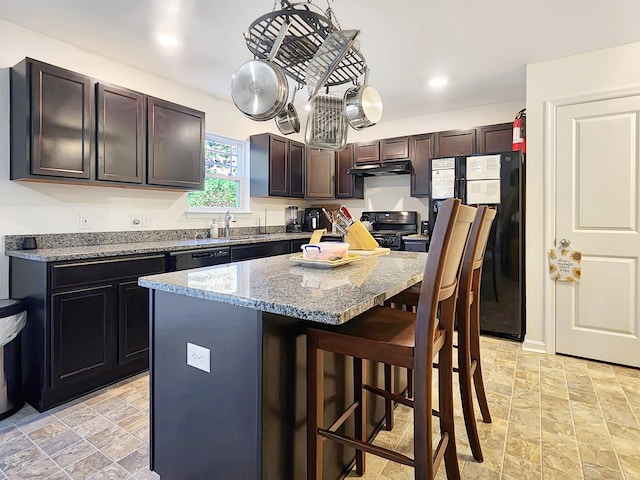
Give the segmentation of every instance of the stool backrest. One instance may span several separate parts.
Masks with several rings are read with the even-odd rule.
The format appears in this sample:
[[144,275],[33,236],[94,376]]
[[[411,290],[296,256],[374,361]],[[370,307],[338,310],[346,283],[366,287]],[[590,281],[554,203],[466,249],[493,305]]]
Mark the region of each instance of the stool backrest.
[[[476,208],[461,205],[459,199],[448,199],[441,205],[432,236],[418,303],[416,325],[416,356],[426,358],[423,354],[431,352],[431,345],[437,320],[438,303],[456,294],[457,278],[462,256],[470,228],[476,213]],[[422,355],[417,351],[426,348]]]
[[455,293],[458,281],[458,274],[460,270],[461,261],[469,235],[470,228],[476,216],[477,208],[460,205],[453,232],[449,242],[449,246],[445,261],[443,276],[438,299],[441,301],[446,299]]
[[465,302],[469,301],[469,296],[472,289],[473,275],[474,271],[482,266],[483,259],[492,222],[495,217],[496,211],[485,206],[479,206],[470,230],[467,243],[462,261],[458,283],[458,301],[463,303],[459,304],[457,314],[463,314]]
[[[492,223],[496,216],[496,209],[486,207],[482,207],[486,212],[483,217],[478,237],[477,245],[473,257],[473,269],[481,268],[487,246]],[[463,268],[467,261],[466,254],[463,263]],[[472,230],[473,232],[473,225]]]

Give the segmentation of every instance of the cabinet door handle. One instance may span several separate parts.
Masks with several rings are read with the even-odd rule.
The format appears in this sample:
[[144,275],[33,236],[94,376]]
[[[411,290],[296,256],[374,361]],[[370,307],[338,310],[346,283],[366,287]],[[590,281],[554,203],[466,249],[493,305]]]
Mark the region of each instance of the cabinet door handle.
[[214,254],[210,252],[205,252],[207,253],[194,253],[192,254],[192,258],[210,258],[214,257]]

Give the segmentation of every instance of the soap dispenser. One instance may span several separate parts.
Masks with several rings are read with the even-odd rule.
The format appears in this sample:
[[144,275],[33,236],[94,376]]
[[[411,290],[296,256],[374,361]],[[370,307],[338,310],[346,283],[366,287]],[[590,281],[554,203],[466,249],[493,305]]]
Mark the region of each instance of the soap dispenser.
[[215,219],[212,219],[210,226],[210,238],[218,238],[218,224],[217,224]]

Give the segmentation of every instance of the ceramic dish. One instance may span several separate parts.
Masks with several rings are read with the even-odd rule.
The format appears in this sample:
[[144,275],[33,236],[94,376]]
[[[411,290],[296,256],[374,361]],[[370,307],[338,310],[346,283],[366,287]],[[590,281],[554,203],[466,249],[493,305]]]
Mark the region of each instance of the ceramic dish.
[[349,254],[346,258],[341,259],[332,261],[328,260],[316,260],[304,259],[302,254],[291,256],[289,260],[300,265],[303,265],[321,268],[331,268],[351,263],[355,261],[360,260],[361,256]]

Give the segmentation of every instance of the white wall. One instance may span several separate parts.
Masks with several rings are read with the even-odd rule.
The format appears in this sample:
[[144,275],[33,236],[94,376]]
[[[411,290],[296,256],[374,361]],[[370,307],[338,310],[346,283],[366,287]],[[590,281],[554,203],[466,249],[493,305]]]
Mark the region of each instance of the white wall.
[[554,308],[549,297],[552,286],[548,278],[546,253],[553,244],[554,234],[553,198],[555,194],[552,171],[544,152],[545,145],[544,130],[544,105],[546,101],[640,86],[640,42],[544,62],[528,65],[527,70],[527,197],[526,220],[527,318],[527,336],[525,346],[550,352],[556,351],[551,330]]
[[[150,229],[197,228],[209,225],[210,217],[197,216],[188,218],[185,214],[186,194],[177,192],[90,186],[66,185],[9,181],[9,68],[28,56],[112,83],[205,111],[207,130],[233,138],[246,139],[252,134],[264,131],[265,125],[248,120],[229,102],[219,100],[201,92],[96,55],[4,21],[0,20],[0,137],[0,237],[7,234],[71,232],[79,231],[78,215],[82,213],[90,215],[91,231],[118,231],[130,229],[130,216],[134,211],[148,215],[151,221]],[[268,210],[268,225],[284,224],[284,207],[292,202],[286,199],[270,199],[252,198],[251,214],[239,216],[237,225],[249,226],[264,222],[264,209]],[[8,296],[8,260],[0,251],[0,298]]]
[[[268,131],[278,133],[273,122],[254,122],[244,117],[231,102],[214,98],[204,93],[83,50],[4,21],[0,20],[0,151],[0,237],[9,234],[70,232],[79,231],[78,218],[79,213],[90,215],[91,231],[118,231],[130,229],[130,213],[143,213],[151,219],[150,229],[199,228],[208,225],[209,217],[185,215],[186,193],[118,188],[9,181],[9,68],[28,56],[102,80],[205,111],[207,131],[238,139],[246,139],[252,134]],[[511,121],[524,102],[501,104],[385,122],[360,132],[349,130],[349,141],[359,141]],[[427,200],[409,198],[409,176],[372,178],[365,180],[365,200],[345,201],[357,216],[364,210],[389,209],[418,210],[423,217],[427,211]],[[291,204],[303,207],[313,203],[297,200],[251,197],[250,214],[239,215],[237,226],[264,225],[265,208],[269,225],[284,224],[284,207]],[[8,260],[0,251],[0,298],[8,295]],[[293,138],[302,140],[302,132]]]

